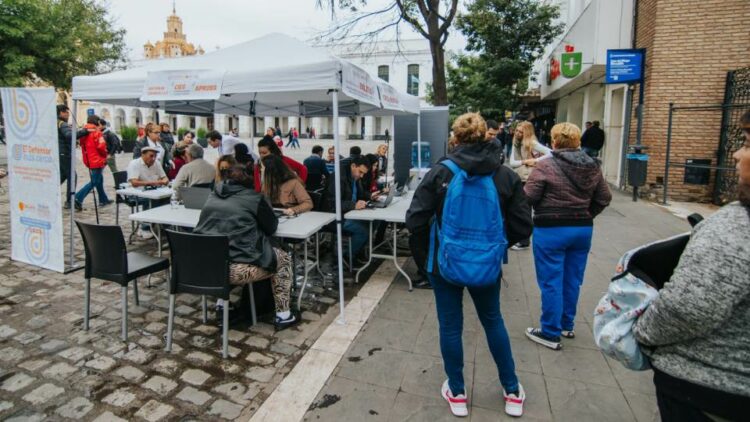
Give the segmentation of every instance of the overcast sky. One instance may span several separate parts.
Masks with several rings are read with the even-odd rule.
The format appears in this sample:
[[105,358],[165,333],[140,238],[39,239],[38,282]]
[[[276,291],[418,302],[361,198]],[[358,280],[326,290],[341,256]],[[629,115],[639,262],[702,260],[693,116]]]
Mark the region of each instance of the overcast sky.
[[[309,40],[330,24],[330,13],[316,8],[314,0],[176,0],[177,15],[182,18],[184,31],[188,41],[196,46],[201,45],[206,52],[214,51],[217,47],[226,47],[274,32],[284,33],[304,41]],[[107,5],[118,26],[125,28],[127,32],[125,39],[130,52],[129,57],[134,60],[143,59],[143,45],[148,41],[154,42],[163,38],[163,33],[166,29],[166,20],[172,11],[172,0],[109,0]],[[461,49],[463,43],[457,35],[453,34],[448,46],[453,49]],[[376,7],[392,0],[369,0],[368,7]],[[412,31],[403,38],[420,38]]]

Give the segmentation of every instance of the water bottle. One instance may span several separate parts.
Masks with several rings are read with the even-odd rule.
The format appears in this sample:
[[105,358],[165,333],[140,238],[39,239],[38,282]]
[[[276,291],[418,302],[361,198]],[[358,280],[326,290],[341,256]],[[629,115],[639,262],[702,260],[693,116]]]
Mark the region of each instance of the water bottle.
[[179,208],[179,201],[177,197],[176,191],[175,190],[172,194],[170,202],[171,206],[172,209],[176,209]]
[[424,141],[420,143],[415,141],[416,142],[412,142],[411,159],[411,168],[417,168],[419,161],[418,159],[419,155],[418,153],[421,149],[421,164],[422,168],[429,168],[431,163],[431,157],[430,144]]

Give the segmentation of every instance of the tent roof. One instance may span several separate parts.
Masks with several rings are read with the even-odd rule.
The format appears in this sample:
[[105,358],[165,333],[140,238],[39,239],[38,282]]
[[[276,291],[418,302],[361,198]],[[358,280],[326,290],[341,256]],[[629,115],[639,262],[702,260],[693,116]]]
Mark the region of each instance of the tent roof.
[[[286,35],[275,33],[203,55],[168,59],[142,61],[130,69],[94,76],[78,76],[73,79],[73,98],[129,106],[160,108],[174,114],[211,114],[216,113],[265,116],[330,116],[332,112],[329,90],[339,89],[340,116],[369,115],[415,114],[419,112],[419,98],[402,93],[349,62],[334,56],[325,49],[313,47]],[[212,71],[223,75],[219,99],[206,100],[183,98],[164,101],[141,101],[149,74],[164,71]],[[396,94],[398,101],[395,106],[381,105],[379,94],[359,96],[342,86],[342,77],[346,82],[352,72],[364,78],[374,87],[378,86]]]

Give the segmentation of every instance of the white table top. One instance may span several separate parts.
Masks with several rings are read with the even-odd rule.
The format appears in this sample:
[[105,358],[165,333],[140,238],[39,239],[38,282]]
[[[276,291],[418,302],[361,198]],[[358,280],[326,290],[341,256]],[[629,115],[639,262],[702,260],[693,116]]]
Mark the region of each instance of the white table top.
[[[306,239],[318,231],[324,226],[335,220],[335,215],[330,213],[312,212],[306,212],[292,218],[281,217],[274,237],[297,239]],[[132,214],[128,217],[131,220],[143,223],[150,223],[164,225],[171,225],[190,228],[195,228],[199,220],[201,209],[187,209],[181,205],[173,210],[170,204],[162,206]]]
[[146,199],[155,200],[170,198],[174,192],[171,188],[167,187],[160,187],[156,189],[150,190],[146,190],[142,188],[131,187],[124,189],[117,189],[116,192],[118,195],[133,196]]
[[411,204],[414,192],[410,191],[404,196],[394,198],[393,202],[386,208],[376,208],[360,210],[354,210],[345,214],[344,218],[352,220],[373,221],[377,220],[398,223],[405,223],[406,214]]

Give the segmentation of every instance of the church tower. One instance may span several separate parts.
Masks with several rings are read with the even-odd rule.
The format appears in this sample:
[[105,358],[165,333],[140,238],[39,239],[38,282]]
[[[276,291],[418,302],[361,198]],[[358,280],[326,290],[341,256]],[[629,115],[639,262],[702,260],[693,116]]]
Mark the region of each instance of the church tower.
[[170,58],[200,54],[205,52],[200,46],[196,49],[193,44],[187,42],[186,36],[183,31],[183,24],[182,20],[176,13],[176,6],[174,0],[172,13],[167,19],[167,31],[163,33],[163,39],[152,45],[150,42],[144,45],[144,57],[147,59]]

